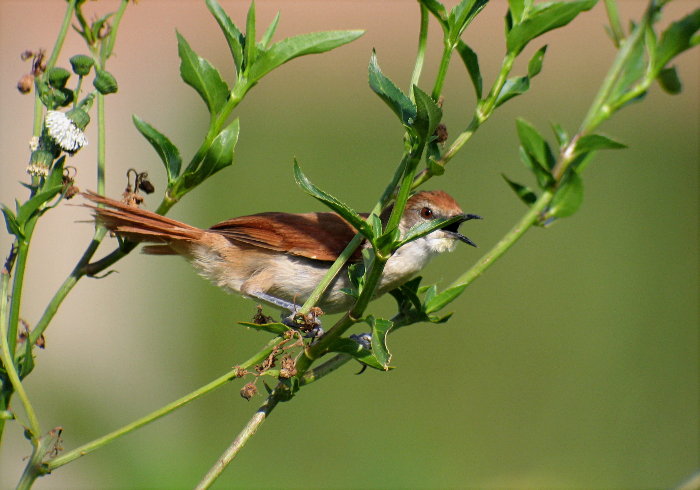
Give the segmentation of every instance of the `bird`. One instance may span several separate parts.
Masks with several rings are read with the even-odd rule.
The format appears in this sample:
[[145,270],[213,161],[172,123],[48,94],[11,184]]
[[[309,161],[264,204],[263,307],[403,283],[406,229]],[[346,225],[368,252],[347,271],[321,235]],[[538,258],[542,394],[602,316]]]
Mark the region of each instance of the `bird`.
[[[97,222],[119,237],[135,242],[145,242],[144,253],[152,255],[180,255],[190,262],[200,275],[226,290],[293,313],[304,303],[342,251],[358,231],[339,215],[333,212],[290,213],[282,212],[266,212],[227,219],[204,230],[147,210],[87,191],[81,194],[90,202],[84,205],[91,208]],[[477,247],[472,241],[457,230],[463,222],[482,217],[472,214],[465,214],[452,196],[441,190],[416,192],[408,200],[398,226],[402,238],[413,226],[440,218],[457,218],[456,222],[400,246],[387,261],[375,293],[375,298],[405,283],[417,275],[435,255],[454,250],[459,241]],[[352,286],[345,264],[345,271],[338,274],[316,305],[324,313],[335,313],[348,310],[356,299],[345,291]],[[362,262],[361,249],[372,246],[366,241],[349,260],[349,264]],[[385,224],[391,212],[391,206],[382,213],[381,217]]]

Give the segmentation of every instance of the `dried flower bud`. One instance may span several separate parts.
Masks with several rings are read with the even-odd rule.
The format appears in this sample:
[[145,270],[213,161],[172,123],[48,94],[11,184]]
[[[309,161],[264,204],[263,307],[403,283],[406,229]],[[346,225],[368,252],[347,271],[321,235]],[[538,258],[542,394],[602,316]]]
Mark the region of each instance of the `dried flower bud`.
[[34,52],[33,52],[30,50],[26,50],[21,53],[20,57],[22,61],[25,61],[30,58],[34,56]]
[[251,382],[243,386],[240,391],[240,395],[247,400],[249,400],[254,396],[257,394],[257,389],[255,385]]
[[70,62],[73,70],[76,74],[80,76],[84,76],[88,75],[95,61],[89,56],[80,54],[74,56],[70,58]]
[[59,67],[52,67],[47,73],[49,83],[52,87],[60,89],[65,87],[66,84],[71,75],[69,71],[63,68]]
[[117,82],[113,75],[108,72],[104,70],[97,70],[97,74],[93,81],[93,84],[100,93],[104,95],[113,93],[117,92],[118,88]]
[[290,355],[285,355],[281,360],[281,365],[280,372],[279,376],[286,379],[291,378],[297,374],[295,362]]
[[17,87],[19,91],[24,94],[29,93],[34,83],[34,76],[31,74],[25,74],[18,82]]
[[435,134],[437,143],[443,143],[447,140],[448,136],[448,132],[445,124],[441,123],[436,127]]
[[154,186],[150,181],[145,178],[143,178],[139,181],[138,188],[147,194],[151,194],[155,191],[155,187]]

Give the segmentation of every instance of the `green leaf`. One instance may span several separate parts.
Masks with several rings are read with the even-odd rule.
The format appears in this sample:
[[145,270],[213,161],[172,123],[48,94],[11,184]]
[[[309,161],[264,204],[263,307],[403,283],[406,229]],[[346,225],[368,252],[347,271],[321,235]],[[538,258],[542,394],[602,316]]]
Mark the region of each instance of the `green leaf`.
[[316,199],[320,201],[337,213],[346,220],[365,237],[372,240],[373,238],[371,225],[366,221],[354,210],[331,195],[323,191],[310,182],[308,178],[302,172],[296,160],[294,162],[294,177],[296,182],[303,190]]
[[480,11],[485,7],[489,0],[461,0],[451,11],[448,19],[449,31],[449,39],[453,42],[459,39],[466,28]]
[[17,220],[17,218],[14,213],[10,208],[3,204],[1,206],[7,230],[9,234],[15,235],[18,239],[23,240],[25,239],[23,228]]
[[341,338],[335,340],[329,347],[329,352],[333,352],[344,353],[350,355],[363,364],[367,365],[367,366],[381,371],[385,371],[392,368],[383,366],[370,350],[364,348],[357,342],[349,338]]
[[395,247],[396,249],[410,242],[427,235],[439,229],[445,228],[451,224],[462,221],[465,219],[464,215],[459,215],[448,218],[438,218],[423,222],[413,226],[408,230],[403,238]]
[[[381,250],[385,250],[391,245],[397,242],[400,238],[400,231],[397,226],[392,229],[387,231],[380,235],[375,239],[373,244],[377,249]],[[393,246],[392,246],[391,249],[398,248]]]
[[371,340],[372,353],[384,370],[388,370],[391,356],[386,344],[386,338],[389,331],[393,326],[393,322],[385,319],[379,318],[370,315],[364,320],[372,327]]
[[529,77],[525,76],[522,77],[518,77],[507,79],[497,97],[495,106],[498,107],[510,99],[526,92],[530,88]]
[[627,146],[601,134],[589,134],[582,137],[576,142],[575,151],[577,153],[586,153],[597,150],[604,149],[622,149],[627,148]]
[[215,18],[221,29],[226,39],[233,58],[236,69],[239,74],[242,72],[243,58],[243,46],[245,39],[243,35],[216,0],[206,0],[207,7]]
[[477,55],[468,45],[461,40],[459,40],[456,48],[469,74],[471,80],[474,87],[477,99],[482,99],[483,83]]
[[569,138],[570,138],[568,133],[560,124],[556,123],[552,123],[551,125],[559,146],[562,150],[569,142]]
[[549,145],[538,131],[524,119],[518,118],[516,121],[517,130],[521,145],[529,155],[533,157],[538,164],[544,169],[548,170],[554,167],[555,162],[555,158]]
[[448,30],[448,25],[447,21],[448,19],[447,12],[443,4],[436,0],[419,0],[419,3],[423,5],[426,9],[432,13],[441,25],[444,30]]
[[[445,174],[445,168],[444,164],[437,161],[431,156],[427,160],[427,167],[431,175],[438,176]],[[432,144],[431,142],[431,146],[433,146]],[[437,156],[439,157],[439,153]]]
[[423,140],[423,141],[428,142],[434,134],[436,128],[442,117],[442,111],[437,105],[430,95],[427,94],[418,87],[413,85],[417,111],[415,120],[413,125]]
[[178,53],[181,59],[180,70],[181,76],[183,80],[197,91],[206,103],[210,113],[213,115],[218,113],[226,102],[229,95],[229,90],[226,84],[222,79],[217,69],[212,66],[208,61],[198,56],[190,47],[186,40],[177,32],[178,46]]
[[528,187],[515,182],[511,180],[505,175],[501,174],[504,179],[519,198],[529,207],[537,201],[537,194]]
[[40,208],[46,203],[57,196],[61,191],[63,186],[59,184],[48,188],[38,193],[20,206],[16,217],[18,223],[23,226],[36,212],[40,211]]
[[549,217],[561,218],[573,215],[579,208],[583,199],[583,185],[582,180],[575,171],[570,171],[560,186],[555,195],[547,215]]
[[266,49],[269,45],[271,41],[278,26],[280,18],[280,14],[278,11],[273,20],[266,30],[260,43],[261,46]]
[[656,50],[656,56],[654,62],[654,71],[658,72],[665,67],[668,62],[682,52],[693,47],[700,42],[700,37],[695,36],[700,28],[700,9],[696,9],[682,19],[671,24],[662,34]]
[[553,178],[549,170],[544,168],[540,163],[536,161],[534,157],[529,154],[521,145],[519,148],[519,156],[521,160],[530,171],[534,174],[541,189],[547,189],[553,182]]
[[682,91],[682,83],[675,67],[667,67],[661,70],[657,76],[657,80],[664,91],[668,93],[673,95],[678,94]]
[[178,197],[183,195],[201,183],[215,173],[232,164],[234,156],[234,151],[238,140],[239,130],[239,120],[235,119],[232,123],[220,132],[214,139],[202,160],[191,162],[181,176],[174,181],[172,188],[173,195]]
[[425,312],[429,314],[440,310],[453,301],[466,289],[466,285],[459,285],[447,289],[429,299],[425,304]]
[[21,369],[19,375],[20,379],[24,379],[33,370],[35,365],[34,360],[32,353],[32,344],[27,337],[24,341],[24,353],[22,357],[21,364]]
[[324,53],[355,40],[365,33],[361,30],[351,30],[347,31],[329,31],[304,34],[287,38],[274,44],[257,58],[253,66],[249,68],[248,76],[252,82],[260,79],[266,74],[283,64],[297,57],[312,54]]
[[[577,15],[583,11],[589,10],[596,4],[597,0],[577,0],[571,1],[547,2],[533,6],[521,22],[516,22],[506,36],[507,52],[519,54],[530,41],[549,31],[565,25],[572,21]],[[511,10],[515,4],[519,4],[523,2],[511,2]]]
[[251,1],[247,15],[246,25],[245,42],[243,49],[243,51],[246,69],[249,69],[253,64],[258,55],[257,51],[256,36],[256,19],[255,4],[254,0]]
[[547,45],[544,45],[543,47],[536,51],[530,60],[528,64],[528,77],[533,78],[541,72],[544,56],[547,49]]
[[513,24],[517,24],[521,23],[526,14],[532,6],[532,0],[508,0],[509,8],[509,13],[511,17]]
[[404,126],[411,126],[416,118],[417,108],[408,96],[403,93],[391,80],[382,73],[377,60],[376,54],[373,50],[370,60],[369,67],[369,84],[371,88],[392,110],[399,118]]
[[238,324],[258,330],[267,332],[279,335],[282,335],[291,328],[281,323],[276,323],[260,324],[249,322],[238,322]]
[[182,162],[178,148],[164,135],[157,130],[152,126],[135,115],[132,118],[134,124],[139,131],[147,140],[152,146],[158,154],[164,164],[167,173],[168,183],[172,182],[179,176]]

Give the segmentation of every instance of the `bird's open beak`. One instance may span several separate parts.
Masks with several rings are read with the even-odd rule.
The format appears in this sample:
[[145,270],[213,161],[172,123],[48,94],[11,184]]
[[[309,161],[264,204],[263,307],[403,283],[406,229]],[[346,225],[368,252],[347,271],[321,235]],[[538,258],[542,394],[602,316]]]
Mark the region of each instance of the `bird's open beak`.
[[459,221],[457,221],[443,228],[443,230],[453,236],[454,238],[464,242],[474,247],[478,246],[467,237],[459,233],[458,229],[461,224],[467,221],[474,219],[482,219],[482,217],[477,215],[471,214],[464,214]]

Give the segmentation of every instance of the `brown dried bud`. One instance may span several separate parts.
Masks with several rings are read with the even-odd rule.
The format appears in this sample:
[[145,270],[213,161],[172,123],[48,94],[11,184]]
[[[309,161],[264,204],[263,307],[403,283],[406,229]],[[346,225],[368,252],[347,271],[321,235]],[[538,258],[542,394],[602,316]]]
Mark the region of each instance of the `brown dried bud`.
[[34,83],[34,76],[31,74],[26,74],[18,81],[17,88],[19,92],[25,94],[30,92],[32,87]]
[[154,186],[150,181],[145,178],[144,178],[139,181],[139,183],[138,188],[147,194],[151,194],[155,191],[155,187]]
[[257,394],[257,389],[255,385],[251,382],[243,386],[240,391],[240,395],[247,400],[249,400],[254,396]]
[[443,143],[447,140],[448,136],[448,132],[446,127],[445,124],[441,123],[436,127],[435,134],[437,143]]

